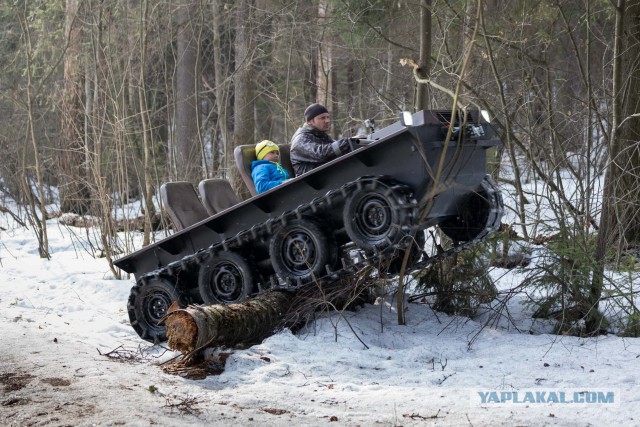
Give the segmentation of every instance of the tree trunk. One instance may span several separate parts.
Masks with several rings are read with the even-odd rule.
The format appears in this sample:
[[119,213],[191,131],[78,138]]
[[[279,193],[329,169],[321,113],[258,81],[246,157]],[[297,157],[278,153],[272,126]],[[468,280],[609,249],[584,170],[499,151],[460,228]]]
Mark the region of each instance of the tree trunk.
[[[235,117],[234,122],[234,134],[233,141],[234,147],[247,144],[254,144],[254,114],[253,61],[252,53],[253,49],[253,41],[251,32],[252,12],[255,0],[240,0],[237,5],[236,18],[236,33],[234,46],[236,69],[234,83],[235,87],[234,110]],[[244,185],[237,169],[234,166],[231,170],[231,185],[242,200],[250,197],[248,190]],[[233,150],[228,149],[226,153],[227,165],[234,165]]]
[[147,45],[147,29],[146,24],[148,20],[148,4],[147,0],[142,0],[142,6],[140,10],[138,25],[139,35],[139,45],[140,53],[139,62],[138,97],[138,103],[140,110],[140,119],[142,126],[143,156],[144,207],[145,205],[144,218],[143,247],[151,243],[152,219],[155,215],[155,208],[153,202],[154,191],[153,180],[153,162],[150,118],[146,100],[145,71],[146,67]]
[[67,0],[65,7],[65,32],[68,44],[64,57],[64,84],[62,104],[62,114],[59,165],[59,188],[62,212],[70,212],[82,215],[89,213],[90,201],[90,194],[85,173],[85,148],[82,99],[83,87],[83,77],[80,71],[81,67],[81,51],[82,29],[81,24],[82,20],[78,18],[81,2],[77,0]]
[[316,80],[317,91],[316,102],[331,107],[333,102],[332,85],[332,52],[331,45],[326,34],[327,30],[327,22],[331,14],[329,3],[327,0],[320,0],[318,10],[318,20],[320,33],[318,39],[318,54]]
[[[47,227],[46,222],[47,218],[46,205],[47,201],[44,192],[42,166],[40,150],[35,131],[35,121],[34,106],[35,102],[33,90],[34,83],[32,79],[33,69],[32,65],[33,55],[33,46],[31,36],[30,24],[25,13],[26,5],[24,9],[16,8],[22,25],[26,51],[26,76],[27,80],[26,89],[26,101],[28,128],[22,159],[22,178],[23,192],[28,200],[30,211],[29,217],[35,231],[38,242],[38,250],[41,258],[50,259]],[[27,155],[29,142],[32,146],[34,159],[34,169],[36,176],[36,197],[32,188],[32,184],[27,165]]]
[[107,175],[106,168],[103,163],[110,138],[106,134],[105,129],[110,127],[110,114],[108,106],[109,68],[108,59],[105,53],[107,51],[108,27],[111,16],[111,9],[101,3],[91,6],[91,13],[86,14],[86,22],[91,22],[89,29],[92,41],[92,54],[84,65],[85,85],[85,96],[86,100],[84,114],[86,123],[85,130],[85,144],[86,174],[90,188],[92,201],[91,212],[94,217],[99,218],[100,237],[104,253],[114,274],[118,274],[112,263],[115,232],[113,221],[113,206],[111,192],[105,179]]
[[640,247],[640,215],[638,215],[640,199],[638,191],[640,184],[640,117],[637,116],[640,111],[640,65],[638,61],[640,54],[640,0],[627,0],[624,15],[627,20],[623,37],[624,48],[622,61],[624,81],[623,96],[619,128],[619,136],[614,153],[612,166],[617,168],[616,195],[616,218],[619,228],[618,251],[623,251],[630,247]]
[[258,342],[274,333],[283,323],[283,316],[288,310],[295,296],[294,294],[282,291],[271,291],[260,295],[253,299],[240,303],[227,305],[193,306],[169,312],[165,320],[167,330],[168,346],[172,349],[185,353],[211,346],[233,346],[239,344],[250,344]]
[[[431,12],[431,4],[432,0],[421,0],[420,11],[420,56],[418,66],[416,70],[418,76],[423,79],[429,79],[431,66],[431,33],[432,27]],[[429,89],[429,84],[417,82],[416,89],[415,109],[416,111],[429,109],[430,102]]]
[[[469,86],[474,86],[476,82],[480,81],[479,74],[479,62],[477,54],[472,46],[476,42],[475,38],[476,24],[478,14],[482,9],[482,0],[467,0],[465,14],[463,24],[463,35],[462,33],[463,42],[461,51],[464,52],[472,48],[472,52],[468,58],[468,62],[466,65],[464,80]],[[462,96],[473,96],[465,89],[463,89]],[[460,63],[460,67],[462,67],[462,60]]]
[[222,6],[221,0],[213,0],[213,47],[214,65],[215,93],[218,123],[217,127],[220,133],[220,140],[217,144],[217,135],[212,146],[212,169],[214,175],[229,178],[228,172],[233,167],[234,163],[228,163],[233,157],[225,155],[228,151],[232,154],[233,148],[233,144],[229,137],[228,118],[228,95],[229,91],[226,81],[228,77],[225,71],[228,67],[223,67],[222,35],[225,22],[225,14],[229,16]]
[[257,343],[285,327],[295,330],[307,324],[319,310],[330,311],[340,311],[347,310],[371,300],[371,289],[378,286],[378,278],[373,274],[376,270],[369,266],[361,269],[357,274],[336,282],[319,285],[312,283],[292,291],[272,290],[260,294],[251,300],[229,305],[190,306],[185,309],[170,308],[165,318],[169,348],[185,353],[189,353],[209,347],[249,345]]
[[190,0],[186,0],[179,8],[178,15],[176,89],[175,163],[177,174],[177,179],[190,181],[195,183],[202,178],[200,152],[200,142],[198,136],[198,93],[197,82],[199,78],[198,61],[198,47],[194,29],[197,20],[195,14],[196,4]]
[[[602,201],[602,208],[600,216],[600,224],[596,242],[594,271],[589,296],[589,303],[593,306],[589,313],[597,313],[604,282],[604,271],[607,252],[616,239],[616,224],[620,224],[614,216],[616,201],[616,183],[620,172],[615,162],[620,151],[619,130],[620,116],[622,112],[622,71],[624,66],[622,53],[624,48],[623,37],[625,25],[624,21],[626,4],[626,0],[618,0],[615,11],[616,21],[615,26],[612,90],[613,94],[613,114],[611,122],[612,131],[610,132],[609,151],[609,163],[605,174]],[[592,315],[586,320],[586,333],[595,333],[600,327],[600,321],[599,316]],[[616,203],[624,203],[622,200]]]

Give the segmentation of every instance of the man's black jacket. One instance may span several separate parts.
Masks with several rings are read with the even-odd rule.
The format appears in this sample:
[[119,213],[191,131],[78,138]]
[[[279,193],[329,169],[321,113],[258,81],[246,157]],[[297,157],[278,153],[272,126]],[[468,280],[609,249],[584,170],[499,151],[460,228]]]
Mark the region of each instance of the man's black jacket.
[[335,141],[326,133],[312,127],[308,125],[304,125],[295,132],[291,140],[290,157],[295,174],[298,176],[311,170],[347,152],[349,145],[349,138],[343,138]]

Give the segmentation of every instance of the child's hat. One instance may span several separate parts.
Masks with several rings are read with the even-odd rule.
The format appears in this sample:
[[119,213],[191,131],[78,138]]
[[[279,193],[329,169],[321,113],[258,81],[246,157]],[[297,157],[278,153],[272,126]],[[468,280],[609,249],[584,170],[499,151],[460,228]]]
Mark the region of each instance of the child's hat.
[[263,160],[266,154],[273,151],[279,152],[278,146],[273,142],[269,140],[263,140],[256,145],[256,156],[258,160]]

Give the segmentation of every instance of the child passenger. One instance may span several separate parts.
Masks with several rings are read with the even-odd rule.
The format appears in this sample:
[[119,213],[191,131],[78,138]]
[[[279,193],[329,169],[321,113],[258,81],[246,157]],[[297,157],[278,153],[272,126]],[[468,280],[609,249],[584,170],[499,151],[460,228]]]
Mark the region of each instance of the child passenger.
[[279,162],[279,151],[278,146],[273,142],[268,140],[264,140],[256,145],[256,154],[257,160],[253,161],[251,165],[251,175],[258,194],[260,194],[280,184],[290,178],[288,173]]

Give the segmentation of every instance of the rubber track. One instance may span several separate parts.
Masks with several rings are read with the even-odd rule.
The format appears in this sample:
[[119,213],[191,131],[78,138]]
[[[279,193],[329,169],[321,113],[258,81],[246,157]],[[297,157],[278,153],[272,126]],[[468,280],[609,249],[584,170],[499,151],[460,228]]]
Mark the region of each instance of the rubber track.
[[[174,276],[181,270],[189,269],[206,261],[208,257],[219,251],[234,250],[252,241],[269,239],[278,226],[286,226],[291,219],[299,219],[307,215],[316,215],[325,206],[329,207],[336,203],[343,203],[350,194],[362,188],[364,184],[370,182],[387,188],[387,192],[411,193],[404,185],[386,183],[384,177],[365,177],[345,184],[339,188],[330,191],[326,194],[281,215],[254,226],[207,248],[141,276],[137,286],[144,286],[149,279],[165,275]],[[487,175],[482,185],[488,196],[491,207],[484,229],[472,240],[461,243],[454,243],[453,247],[447,250],[440,250],[437,254],[430,256],[424,255],[420,261],[412,266],[412,270],[422,269],[484,241],[490,234],[499,228],[503,210],[502,196],[494,181]],[[418,231],[419,225],[403,225],[401,230],[406,236],[400,242],[374,254],[361,261],[355,263],[344,260],[341,270],[331,271],[328,267],[325,276],[316,279],[322,281],[332,281],[347,277],[368,265],[377,265],[397,250],[405,249],[411,241],[410,237]],[[288,279],[283,285],[272,275],[271,286],[256,293],[256,295],[268,289],[296,290],[306,283],[294,283]],[[409,199],[402,209],[407,209],[411,219],[418,217],[418,207],[415,199]]]

